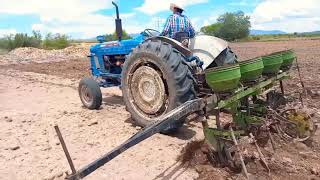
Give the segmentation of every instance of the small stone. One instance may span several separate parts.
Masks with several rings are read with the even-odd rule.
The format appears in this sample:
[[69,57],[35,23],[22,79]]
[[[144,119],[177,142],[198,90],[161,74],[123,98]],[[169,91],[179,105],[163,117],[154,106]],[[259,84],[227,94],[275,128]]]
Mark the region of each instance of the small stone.
[[259,159],[260,156],[259,156],[258,152],[253,151],[255,152],[253,152],[253,156],[255,159]]
[[63,111],[63,114],[68,114],[68,112],[67,111]]
[[302,158],[306,159],[308,157],[307,152],[299,152],[299,156],[300,154]]
[[21,147],[17,146],[12,146],[14,147],[9,148],[14,151],[19,149]]
[[308,148],[306,144],[300,142],[296,142],[296,145],[297,149],[302,150],[306,150],[304,151],[308,150]]
[[311,168],[311,170],[310,170],[312,174],[317,175],[318,173],[317,169],[315,168]]
[[56,145],[60,145],[60,142],[56,142]]
[[62,177],[64,173],[62,172],[60,173],[59,173],[55,176],[58,177]]
[[288,163],[292,163],[292,160],[290,159],[291,158],[283,157],[283,161]]
[[137,130],[141,130],[141,127],[137,126],[135,126],[136,131]]
[[87,126],[91,126],[96,125],[99,123],[96,121],[91,123]]
[[203,173],[203,169],[199,166],[195,166],[195,168],[196,172],[200,174],[202,171]]
[[12,122],[13,121],[12,118],[10,118],[6,116],[5,118],[7,122]]

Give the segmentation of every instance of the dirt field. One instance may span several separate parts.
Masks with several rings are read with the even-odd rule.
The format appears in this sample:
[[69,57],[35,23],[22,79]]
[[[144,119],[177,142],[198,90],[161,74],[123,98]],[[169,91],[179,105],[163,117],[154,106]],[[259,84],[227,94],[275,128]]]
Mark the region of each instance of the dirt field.
[[[0,66],[0,165],[0,179],[63,179],[63,172],[70,170],[53,128],[54,123],[59,125],[75,164],[78,169],[107,152],[137,132],[140,128],[132,126],[130,116],[125,110],[119,89],[113,88],[103,91],[104,98],[101,111],[90,111],[82,107],[77,90],[78,81],[84,76],[88,75],[89,63],[85,58],[49,63],[31,63]],[[225,169],[208,167],[207,162],[198,161],[184,164],[176,159],[181,156],[182,150],[188,143],[204,139],[199,124],[192,124],[192,126],[185,126],[173,136],[156,135],[121,155],[92,174],[87,179],[235,179],[242,179],[240,176]],[[231,44],[232,49],[237,53],[240,59],[247,59],[277,51],[293,48],[298,56],[304,82],[309,94],[303,97],[305,103],[313,112],[316,118],[320,118],[320,68],[320,40],[298,40],[296,41],[240,43]],[[318,131],[311,144],[294,143],[286,144],[275,154],[268,156],[268,161],[272,166],[272,179],[320,179],[320,136]],[[295,70],[292,74],[293,78],[285,83],[287,93],[296,96],[302,86],[298,82],[298,76]],[[249,167],[249,172],[259,179],[268,179],[263,171],[257,167]]]

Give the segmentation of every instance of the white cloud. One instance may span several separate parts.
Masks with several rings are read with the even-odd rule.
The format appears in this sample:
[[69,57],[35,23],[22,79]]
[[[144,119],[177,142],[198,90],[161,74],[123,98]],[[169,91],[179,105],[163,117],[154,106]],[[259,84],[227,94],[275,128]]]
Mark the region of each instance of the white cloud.
[[[111,16],[106,16],[96,13],[98,10],[114,8],[111,2],[112,0],[72,0],[48,0],[44,2],[43,0],[30,0],[26,1],[14,0],[1,0],[0,13],[24,15],[39,15],[41,23],[31,25],[33,30],[39,30],[43,33],[51,32],[55,33],[76,34],[80,34],[81,38],[90,38],[100,34],[113,33],[115,29],[114,21],[115,15]],[[127,25],[126,19],[135,17],[136,13],[120,14],[124,22],[124,28],[128,31],[133,32],[137,32],[139,27]]]
[[0,29],[0,37],[4,37],[4,36],[12,34],[16,34],[17,33],[16,29],[10,28],[8,29]]
[[235,6],[246,6],[253,7],[257,5],[261,0],[239,0],[237,1],[236,1],[228,3],[228,5]]
[[167,10],[169,10],[170,4],[171,3],[176,3],[180,5],[184,8],[188,6],[196,4],[203,3],[207,2],[209,0],[165,0],[157,1],[157,2],[154,0],[145,0],[142,6],[137,8],[136,9],[144,13],[152,15],[153,14]]
[[267,0],[257,5],[255,9],[252,14],[252,29],[273,30],[282,30],[288,32],[302,32],[320,30],[320,9],[319,11],[320,4],[319,0]]

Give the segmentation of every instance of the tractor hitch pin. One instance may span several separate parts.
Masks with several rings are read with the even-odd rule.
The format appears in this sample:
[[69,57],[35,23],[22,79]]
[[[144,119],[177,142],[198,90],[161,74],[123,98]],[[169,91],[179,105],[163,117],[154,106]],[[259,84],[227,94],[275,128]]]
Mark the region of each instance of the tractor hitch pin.
[[64,152],[67,159],[72,172],[71,176],[76,174],[76,170],[74,166],[73,162],[67,148],[61,133],[59,128],[58,125],[55,125],[54,127],[57,135],[59,139],[59,140]]
[[249,178],[249,177],[247,169],[243,159],[243,157],[238,145],[238,143],[235,137],[234,132],[232,128],[232,126],[230,126],[230,131],[232,139],[235,145],[236,149],[238,152],[242,168],[245,175],[248,180]]

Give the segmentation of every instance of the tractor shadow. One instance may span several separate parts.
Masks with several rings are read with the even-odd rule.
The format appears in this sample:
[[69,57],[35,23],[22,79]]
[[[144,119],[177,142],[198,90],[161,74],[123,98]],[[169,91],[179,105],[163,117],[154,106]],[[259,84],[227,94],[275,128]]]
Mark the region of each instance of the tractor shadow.
[[182,140],[189,140],[193,138],[196,134],[196,131],[195,131],[191,129],[190,128],[188,125],[184,125],[184,126],[178,129],[178,131],[168,135]]
[[182,163],[178,161],[176,162],[159,174],[152,180],[174,180],[179,179],[179,177],[187,171],[188,168],[189,167]]
[[104,105],[113,106],[124,106],[124,104],[122,96],[114,95],[109,95],[111,96],[107,96],[103,98],[103,103]]

